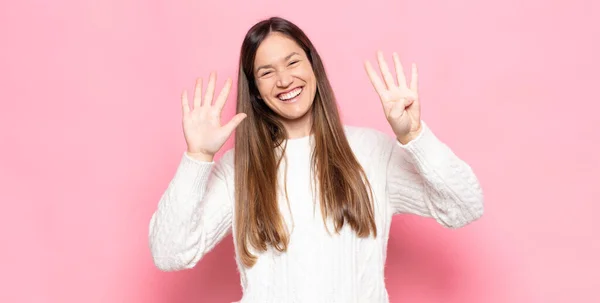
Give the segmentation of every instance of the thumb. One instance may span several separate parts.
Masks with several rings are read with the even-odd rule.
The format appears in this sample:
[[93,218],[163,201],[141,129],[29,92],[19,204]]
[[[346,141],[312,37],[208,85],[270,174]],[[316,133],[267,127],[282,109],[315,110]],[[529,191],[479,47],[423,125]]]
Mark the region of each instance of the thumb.
[[391,109],[389,113],[390,118],[394,119],[398,119],[399,118],[403,115],[407,105],[407,100],[403,99],[401,99],[393,104]]
[[236,115],[223,127],[226,129],[227,133],[231,134],[234,130],[247,116],[245,113],[240,113]]

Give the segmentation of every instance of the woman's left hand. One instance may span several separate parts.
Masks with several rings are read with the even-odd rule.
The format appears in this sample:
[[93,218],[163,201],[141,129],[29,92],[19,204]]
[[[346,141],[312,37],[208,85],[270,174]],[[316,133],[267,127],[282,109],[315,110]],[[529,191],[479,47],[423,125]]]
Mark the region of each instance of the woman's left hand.
[[368,61],[365,62],[365,69],[376,91],[380,97],[386,117],[392,128],[399,142],[405,145],[417,136],[421,132],[420,105],[417,88],[417,69],[415,64],[412,64],[412,71],[410,87],[408,87],[401,63],[398,54],[394,52],[393,57],[398,84],[396,84],[393,76],[388,67],[381,51],[378,51],[377,57],[384,83]]

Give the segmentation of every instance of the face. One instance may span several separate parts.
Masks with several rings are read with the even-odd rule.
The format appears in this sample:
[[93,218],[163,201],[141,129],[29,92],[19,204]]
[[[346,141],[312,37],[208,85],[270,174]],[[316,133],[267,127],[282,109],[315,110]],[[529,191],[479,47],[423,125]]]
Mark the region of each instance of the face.
[[255,81],[262,100],[285,121],[304,120],[309,116],[316,92],[316,79],[310,62],[305,52],[295,41],[280,33],[274,31],[258,46],[254,64]]

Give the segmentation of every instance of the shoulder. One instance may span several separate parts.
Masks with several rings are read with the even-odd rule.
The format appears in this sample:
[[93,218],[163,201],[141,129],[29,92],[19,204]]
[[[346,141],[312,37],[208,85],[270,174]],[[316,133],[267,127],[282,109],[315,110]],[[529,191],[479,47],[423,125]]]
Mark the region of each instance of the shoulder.
[[371,156],[385,156],[385,154],[390,152],[395,140],[392,136],[382,131],[370,127],[366,127],[350,125],[344,125],[344,127],[347,139],[351,147],[355,153]]
[[389,146],[389,144],[393,142],[394,138],[390,135],[374,128],[357,126],[351,125],[344,125],[346,136],[350,144],[357,144],[366,148],[370,147],[374,148],[385,147]]
[[218,176],[223,177],[229,177],[233,176],[234,170],[234,148],[223,151],[220,156],[215,157],[215,162],[214,171]]
[[223,164],[225,165],[229,165],[233,166],[234,160],[234,148],[231,148],[224,151],[218,161],[218,162]]

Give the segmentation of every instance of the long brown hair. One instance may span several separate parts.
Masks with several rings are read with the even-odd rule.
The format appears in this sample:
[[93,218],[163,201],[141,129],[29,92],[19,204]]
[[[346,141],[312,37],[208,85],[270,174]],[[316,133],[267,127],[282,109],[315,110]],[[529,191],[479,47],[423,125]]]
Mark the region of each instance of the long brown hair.
[[312,130],[315,145],[312,155],[312,165],[319,188],[320,207],[325,221],[331,218],[336,232],[340,231],[344,224],[348,224],[360,237],[377,236],[370,185],[363,169],[354,155],[347,140],[340,118],[335,97],[320,57],[312,43],[301,29],[287,20],[277,17],[273,17],[255,24],[247,33],[242,44],[239,65],[237,100],[236,111],[246,113],[247,117],[237,128],[235,134],[234,164],[235,176],[235,233],[237,250],[243,264],[251,268],[256,261],[256,256],[252,255],[248,245],[259,251],[265,251],[269,245],[281,252],[287,249],[289,237],[284,219],[279,212],[277,186],[277,172],[284,153],[277,152],[287,137],[287,133],[278,116],[260,99],[253,72],[255,55],[259,45],[271,32],[279,32],[294,40],[306,53],[311,64],[317,81],[316,95],[312,108]]

